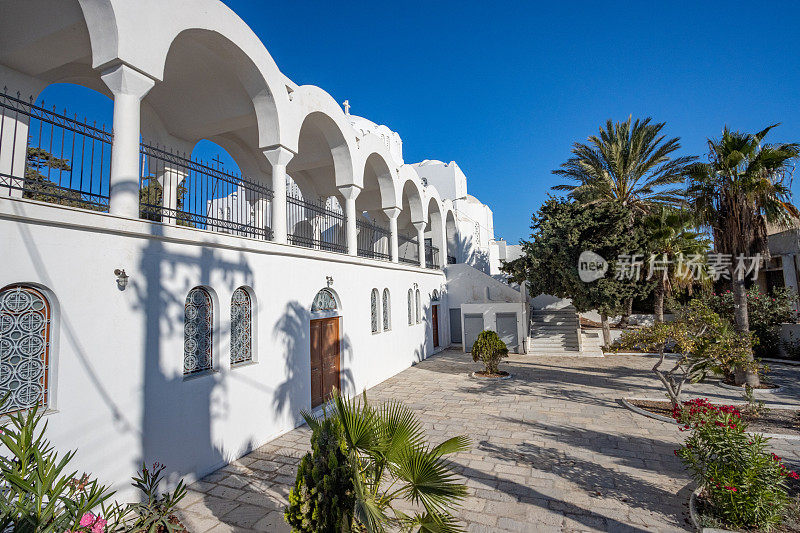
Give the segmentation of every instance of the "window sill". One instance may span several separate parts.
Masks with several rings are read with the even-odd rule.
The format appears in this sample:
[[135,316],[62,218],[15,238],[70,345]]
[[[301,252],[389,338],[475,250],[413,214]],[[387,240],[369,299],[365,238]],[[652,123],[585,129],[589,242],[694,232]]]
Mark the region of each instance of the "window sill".
[[205,377],[213,375],[219,373],[219,371],[215,369],[212,369],[204,371],[195,373],[187,375],[183,375],[183,381],[186,382],[196,380]]
[[256,365],[259,362],[251,360],[249,361],[242,362],[235,364],[230,365],[231,370],[252,366]]

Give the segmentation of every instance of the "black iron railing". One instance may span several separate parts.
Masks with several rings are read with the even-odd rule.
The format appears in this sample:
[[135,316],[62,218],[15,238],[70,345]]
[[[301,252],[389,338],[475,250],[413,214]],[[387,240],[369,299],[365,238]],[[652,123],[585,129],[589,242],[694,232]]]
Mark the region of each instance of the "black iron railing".
[[332,199],[315,202],[306,200],[290,192],[286,196],[287,206],[286,205],[287,218],[288,242],[292,244],[312,248],[343,253],[347,253],[346,234],[346,216]]
[[390,260],[391,258],[389,251],[390,231],[376,223],[368,220],[359,219],[356,222],[358,234],[357,239],[357,252],[359,256],[383,260]]
[[440,268],[439,261],[439,249],[435,246],[426,244],[425,249],[425,264],[426,268],[432,269],[436,269]]
[[27,102],[21,99],[19,92],[15,97],[8,94],[5,89],[0,96],[0,192],[8,195],[98,211],[108,211],[112,134],[105,127],[79,120],[77,116],[69,117],[65,109],[62,113],[44,108],[44,103],[35,106],[32,96]]
[[163,147],[140,143],[141,171],[139,198],[140,202],[139,216],[143,219],[267,240],[273,238],[270,226],[269,208],[273,193],[267,186],[223,169],[220,164],[208,164],[184,154],[180,155]]
[[416,238],[404,233],[399,233],[398,236],[399,261],[403,263],[411,264],[419,266],[419,249]]

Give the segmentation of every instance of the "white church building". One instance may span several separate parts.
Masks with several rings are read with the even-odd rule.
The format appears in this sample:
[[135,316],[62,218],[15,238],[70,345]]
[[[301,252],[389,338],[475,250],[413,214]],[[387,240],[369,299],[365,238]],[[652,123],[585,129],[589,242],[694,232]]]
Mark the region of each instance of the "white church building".
[[[74,466],[124,490],[141,461],[166,463],[174,478],[197,479],[302,423],[299,410],[318,407],[334,387],[355,395],[451,344],[451,299],[447,263],[471,264],[486,274],[498,274],[499,259],[513,258],[503,240],[495,240],[491,210],[466,192],[466,176],[454,162],[404,163],[400,135],[344,109],[320,87],[295,84],[279,67],[253,31],[221,1],[105,0],[6,0],[0,11],[0,134],[0,247],[5,255],[0,273],[0,393],[11,395],[4,412],[40,405],[47,412],[48,436],[59,450],[77,449]],[[72,83],[113,99],[113,124],[110,130],[35,103],[48,85]],[[232,172],[191,156],[195,145],[205,138],[230,153],[242,172]]]

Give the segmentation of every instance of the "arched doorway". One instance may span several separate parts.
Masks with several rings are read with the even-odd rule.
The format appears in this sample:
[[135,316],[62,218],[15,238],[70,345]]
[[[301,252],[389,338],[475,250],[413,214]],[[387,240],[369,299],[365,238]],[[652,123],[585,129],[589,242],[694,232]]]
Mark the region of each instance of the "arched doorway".
[[334,291],[329,288],[324,288],[317,293],[312,304],[310,326],[310,352],[311,408],[313,409],[321,405],[329,398],[335,389],[340,389],[340,330],[339,301]]

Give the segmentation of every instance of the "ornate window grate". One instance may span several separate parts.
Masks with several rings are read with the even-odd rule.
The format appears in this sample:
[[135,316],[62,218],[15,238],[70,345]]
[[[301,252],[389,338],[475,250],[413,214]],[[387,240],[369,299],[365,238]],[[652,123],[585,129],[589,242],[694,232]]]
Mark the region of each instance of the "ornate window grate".
[[50,306],[44,295],[31,287],[16,284],[0,291],[0,398],[8,396],[6,404],[2,406],[2,414],[39,406],[47,407],[48,395],[48,378],[50,327]]
[[409,326],[414,324],[413,308],[413,293],[412,289],[408,289],[408,322]]
[[231,365],[233,366],[252,361],[252,306],[251,299],[247,291],[242,287],[235,290],[232,296],[231,303]]
[[390,294],[388,288],[385,288],[383,292],[383,310],[383,327],[384,331],[389,331],[391,327],[390,306]]
[[186,299],[185,306],[184,345],[184,375],[194,374],[212,369],[212,330],[213,322],[212,301],[208,292],[200,287],[195,287],[189,293]]
[[418,325],[421,321],[421,303],[420,292],[418,288],[416,291],[415,297],[416,301],[416,322]]
[[316,295],[312,304],[312,312],[327,311],[337,311],[337,305],[336,300],[331,291],[327,289],[322,289]]
[[372,333],[377,333],[380,331],[379,326],[378,310],[379,306],[379,294],[377,289],[373,288],[371,292],[371,329]]

